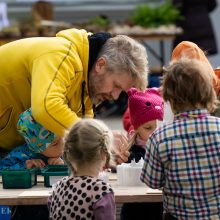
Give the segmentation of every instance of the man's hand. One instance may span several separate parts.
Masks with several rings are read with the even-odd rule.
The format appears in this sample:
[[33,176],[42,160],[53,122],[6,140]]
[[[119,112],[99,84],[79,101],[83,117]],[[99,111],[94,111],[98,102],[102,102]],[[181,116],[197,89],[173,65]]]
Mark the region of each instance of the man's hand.
[[116,164],[120,164],[126,162],[127,162],[128,158],[130,154],[128,150],[127,149],[128,143],[128,139],[126,135],[123,131],[119,131],[115,130],[113,131],[114,139],[114,145],[112,150],[113,152],[114,157]]

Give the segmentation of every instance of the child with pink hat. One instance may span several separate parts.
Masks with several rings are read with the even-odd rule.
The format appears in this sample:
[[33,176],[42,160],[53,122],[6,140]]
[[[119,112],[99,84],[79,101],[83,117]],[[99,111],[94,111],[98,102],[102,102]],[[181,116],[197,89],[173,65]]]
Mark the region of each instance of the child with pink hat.
[[128,96],[128,105],[130,121],[134,129],[129,131],[129,135],[132,137],[129,144],[130,152],[129,163],[133,158],[137,163],[141,158],[144,158],[145,150],[145,145],[148,138],[151,134],[156,129],[157,125],[157,121],[163,121],[164,109],[163,99],[160,95],[158,88],[152,88],[148,89],[143,92],[139,91],[135,88],[132,88],[127,92]]
[[[146,143],[149,136],[153,133],[157,126],[157,121],[163,121],[164,111],[164,106],[163,99],[160,94],[158,88],[151,88],[147,89],[143,92],[136,89],[136,88],[132,88],[127,91],[128,97],[128,107],[127,112],[129,115],[128,117],[130,121],[129,131],[129,135],[131,138],[128,146],[130,153],[128,160],[129,163],[131,160],[135,160],[137,162],[142,158],[144,158],[146,149]],[[121,220],[139,219],[139,220],[147,218],[145,214],[147,211],[149,219],[153,219],[157,220],[162,219],[162,214],[163,210],[162,203],[126,203],[122,205],[121,214]]]

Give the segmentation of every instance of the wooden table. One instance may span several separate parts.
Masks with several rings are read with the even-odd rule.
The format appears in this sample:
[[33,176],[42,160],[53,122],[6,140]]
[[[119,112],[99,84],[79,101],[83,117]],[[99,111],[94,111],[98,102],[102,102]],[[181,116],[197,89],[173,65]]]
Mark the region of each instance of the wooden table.
[[[167,40],[172,41],[175,39],[176,35],[174,34],[145,34],[147,35],[141,34],[131,34],[127,36],[129,36],[135,39],[136,40],[140,41],[153,56],[159,61],[161,69],[165,64],[166,59],[165,54],[166,56],[165,47],[165,41]],[[155,48],[151,47],[148,43],[148,41],[155,41],[153,40],[158,41],[159,45],[159,52],[156,51]]]
[[[129,27],[128,25],[123,25],[117,26],[117,25],[110,30],[109,30],[113,35],[122,34],[126,35],[133,38],[134,39],[140,41],[155,58],[159,61],[161,69],[165,64],[165,54],[166,56],[165,50],[165,46],[164,42],[168,40],[173,41],[177,35],[181,34],[184,31],[179,27],[172,27],[167,26],[166,28],[161,26],[162,27],[154,28],[145,28],[138,26]],[[147,42],[154,40],[152,41],[158,41],[159,43],[159,51],[156,51],[156,49],[149,45]]]
[[[1,182],[0,185],[0,205],[6,205],[10,206],[15,205],[43,205],[47,204],[47,200],[52,191],[52,188],[45,188],[42,179],[40,179],[37,185],[29,189],[3,189]],[[113,188],[115,193],[115,197],[116,203],[120,203],[143,202],[162,202],[162,192],[158,190],[151,189],[146,186],[118,186],[116,179],[114,174],[112,174],[109,181]]]

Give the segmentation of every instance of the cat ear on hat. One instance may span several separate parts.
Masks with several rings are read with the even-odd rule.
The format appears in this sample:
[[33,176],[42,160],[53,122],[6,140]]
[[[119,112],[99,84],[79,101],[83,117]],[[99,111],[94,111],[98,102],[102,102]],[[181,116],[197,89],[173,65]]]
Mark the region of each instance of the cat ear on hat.
[[130,88],[127,92],[128,96],[131,96],[137,93],[138,92],[137,88]]
[[157,95],[161,96],[160,92],[158,88],[150,88],[145,90],[145,94],[152,93],[156,94]]

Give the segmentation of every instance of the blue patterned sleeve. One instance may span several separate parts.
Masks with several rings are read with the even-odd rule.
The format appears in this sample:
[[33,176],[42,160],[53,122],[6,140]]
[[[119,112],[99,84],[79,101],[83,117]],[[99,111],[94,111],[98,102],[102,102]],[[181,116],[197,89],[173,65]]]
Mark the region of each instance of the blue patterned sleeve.
[[14,148],[6,157],[1,160],[0,161],[0,170],[7,169],[11,169],[15,170],[24,169],[26,168],[26,160],[31,159],[32,154],[29,151],[25,143],[24,145]]

